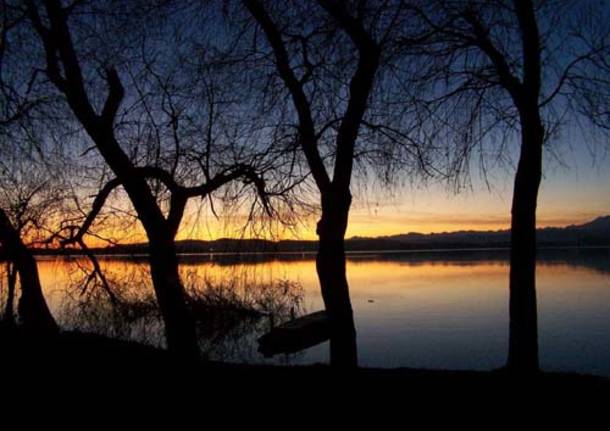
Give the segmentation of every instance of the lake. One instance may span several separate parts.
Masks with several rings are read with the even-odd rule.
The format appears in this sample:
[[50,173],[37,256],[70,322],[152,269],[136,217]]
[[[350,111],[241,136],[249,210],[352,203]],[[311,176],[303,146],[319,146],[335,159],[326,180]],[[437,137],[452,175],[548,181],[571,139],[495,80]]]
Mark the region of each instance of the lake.
[[[504,250],[455,250],[416,252],[373,252],[348,255],[347,269],[356,323],[360,366],[403,367],[488,370],[501,367],[506,359],[508,338],[508,252]],[[571,371],[610,376],[610,249],[549,249],[540,251],[537,275],[540,355],[541,368],[550,371]],[[308,254],[274,255],[182,255],[181,271],[187,287],[194,290],[207,286],[223,292],[233,289],[249,297],[249,303],[281,308],[284,321],[291,316],[321,309],[322,303],[316,277],[314,256]],[[53,313],[64,327],[90,330],[124,338],[130,338],[163,346],[162,331],[158,316],[146,314],[141,307],[121,315],[125,322],[113,323],[114,312],[107,307],[108,297],[101,283],[86,283],[90,263],[84,258],[40,257],[39,265],[43,286]],[[328,361],[328,344],[324,343],[295,354],[265,358],[257,352],[256,338],[278,321],[263,316],[241,325],[212,322],[215,331],[202,330],[202,348],[210,358],[242,362],[304,364]],[[151,290],[145,259],[100,256],[100,264],[110,282],[123,296],[150,302]]]

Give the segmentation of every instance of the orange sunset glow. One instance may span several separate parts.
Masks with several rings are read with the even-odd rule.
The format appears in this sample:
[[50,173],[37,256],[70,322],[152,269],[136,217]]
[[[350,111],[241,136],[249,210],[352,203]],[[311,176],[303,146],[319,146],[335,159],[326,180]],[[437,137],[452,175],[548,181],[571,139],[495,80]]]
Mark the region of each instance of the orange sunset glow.
[[[507,180],[494,185],[493,191],[481,187],[456,194],[450,192],[441,185],[433,185],[427,188],[403,189],[390,196],[355,195],[350,216],[346,237],[375,237],[417,232],[426,234],[467,230],[479,231],[508,229],[510,225],[511,187]],[[537,222],[538,227],[560,227],[585,223],[601,216],[610,214],[610,194],[607,186],[610,182],[610,168],[602,166],[589,171],[577,164],[573,169],[550,173],[541,188]],[[178,240],[194,239],[201,240],[212,240],[222,238],[302,239],[316,240],[315,226],[317,221],[315,217],[303,218],[295,229],[274,225],[263,230],[250,229],[244,218],[238,215],[214,217],[205,206],[190,205],[177,236]],[[115,229],[106,225],[103,230],[106,236],[119,239],[121,243],[131,243],[146,242],[146,237],[139,223],[133,223],[129,229]],[[104,246],[108,244],[93,237],[88,237],[87,241],[90,246]]]

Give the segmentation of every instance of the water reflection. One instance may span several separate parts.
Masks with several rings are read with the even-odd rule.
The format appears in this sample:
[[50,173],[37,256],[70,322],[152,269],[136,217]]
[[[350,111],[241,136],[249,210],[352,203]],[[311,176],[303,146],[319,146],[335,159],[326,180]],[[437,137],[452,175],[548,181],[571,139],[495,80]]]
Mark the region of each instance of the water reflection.
[[[502,366],[505,362],[508,338],[508,251],[476,251],[407,253],[362,253],[349,256],[347,267],[357,327],[360,364],[365,366],[488,369]],[[539,318],[541,365],[543,369],[579,371],[610,375],[610,253],[608,249],[586,250],[542,250],[538,267]],[[293,310],[290,305],[295,298],[288,295],[282,303],[280,321],[300,312],[320,310],[322,306],[313,256],[300,254],[287,255],[207,256],[185,256],[181,266],[182,275],[187,285],[209,285],[239,290],[246,296],[255,285],[272,285],[282,279],[298,285],[297,306]],[[252,323],[242,319],[243,326],[218,332],[219,338],[209,337],[201,345],[214,358],[266,362],[256,351],[255,338],[272,324],[269,319],[261,318]],[[46,259],[39,263],[44,287],[55,315],[69,317],[67,301],[74,305],[83,297],[76,282],[70,290],[70,273],[75,268],[68,260]],[[127,329],[110,328],[120,336],[151,340],[160,333],[160,327],[133,312],[134,323]],[[329,345],[323,344],[291,357],[276,358],[272,361],[295,363],[327,362]],[[100,259],[105,273],[125,274],[143,266],[140,261],[114,257]],[[139,282],[135,275],[120,295],[136,299],[153,295],[149,285]],[[99,298],[91,303],[110,304],[102,289],[95,289]],[[103,323],[110,319],[102,313],[98,320]],[[94,330],[95,319],[90,326],[79,326]],[[242,331],[244,327],[255,328],[253,332]],[[214,328],[207,321],[204,328]],[[84,324],[72,321],[75,327]]]
[[[221,360],[252,360],[252,342],[264,332],[290,319],[294,319],[305,311],[302,302],[303,292],[298,283],[286,280],[261,281],[248,270],[232,271],[230,276],[219,277],[200,272],[189,266],[184,266],[181,274],[197,326],[201,350],[209,358]],[[152,288],[149,266],[138,261],[120,260],[101,260],[101,272],[96,264],[83,259],[68,259],[60,262],[57,268],[65,274],[65,284],[54,291],[58,316],[62,327],[97,333],[116,338],[135,340],[149,344],[164,347],[165,343],[162,318]]]

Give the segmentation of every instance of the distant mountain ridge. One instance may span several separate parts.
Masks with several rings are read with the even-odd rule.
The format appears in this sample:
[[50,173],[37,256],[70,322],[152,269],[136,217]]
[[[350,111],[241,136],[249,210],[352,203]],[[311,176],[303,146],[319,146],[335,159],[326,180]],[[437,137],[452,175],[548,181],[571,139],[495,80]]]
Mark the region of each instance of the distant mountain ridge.
[[[410,250],[476,248],[495,248],[508,247],[510,243],[510,230],[484,231],[460,231],[424,234],[415,232],[381,237],[353,237],[346,240],[346,251],[399,250]],[[318,241],[308,240],[288,240],[274,241],[258,239],[236,239],[223,238],[211,241],[197,240],[182,240],[176,242],[177,252],[182,253],[227,253],[262,252],[311,252],[316,250]],[[610,216],[602,216],[582,225],[571,225],[564,227],[550,227],[538,229],[537,233],[538,245],[542,247],[565,246],[610,246]],[[147,253],[147,243],[121,245],[104,248],[94,249],[95,253],[116,254],[136,254]],[[41,251],[41,254],[56,254],[58,251]]]
[[[358,237],[350,238],[349,241],[382,243],[387,245],[394,244],[400,247],[418,245],[426,245],[445,246],[449,248],[462,247],[508,246],[510,242],[510,229],[484,231],[464,230],[460,231],[424,234],[415,232],[374,238]],[[554,227],[538,228],[537,233],[537,241],[540,246],[564,245],[565,246],[610,245],[610,216],[601,216],[590,222],[579,225],[571,225],[564,227]]]

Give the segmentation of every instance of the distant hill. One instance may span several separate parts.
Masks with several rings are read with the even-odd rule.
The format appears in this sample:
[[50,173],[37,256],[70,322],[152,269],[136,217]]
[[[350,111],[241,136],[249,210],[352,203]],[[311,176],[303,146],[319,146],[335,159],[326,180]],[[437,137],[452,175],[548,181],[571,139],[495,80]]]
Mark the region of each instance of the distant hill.
[[[496,231],[461,231],[425,234],[417,233],[411,233],[373,238],[354,237],[349,240],[352,244],[360,246],[366,243],[377,246],[381,249],[445,248],[499,247],[510,246],[510,230],[498,230]],[[537,241],[539,246],[591,246],[610,245],[610,216],[603,216],[583,225],[571,225],[563,228],[552,227],[537,229]]]
[[[346,249],[350,251],[443,249],[472,248],[495,248],[508,247],[510,242],[510,230],[498,230],[496,231],[460,231],[425,234],[419,233],[410,233],[379,237],[353,237],[346,240]],[[178,253],[294,252],[307,252],[316,251],[317,241],[293,240],[272,241],[253,239],[230,239],[225,238],[212,241],[196,240],[176,241]],[[582,225],[572,225],[560,228],[556,227],[538,229],[538,245],[542,247],[563,246],[610,246],[610,216],[603,216]],[[147,252],[147,243],[116,246],[94,250],[98,253],[115,254],[142,254]],[[53,254],[57,251],[43,251],[42,254]]]

